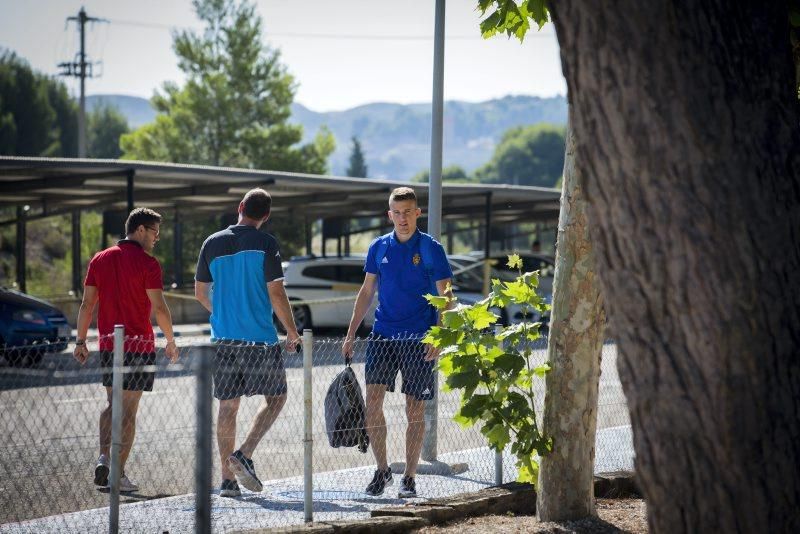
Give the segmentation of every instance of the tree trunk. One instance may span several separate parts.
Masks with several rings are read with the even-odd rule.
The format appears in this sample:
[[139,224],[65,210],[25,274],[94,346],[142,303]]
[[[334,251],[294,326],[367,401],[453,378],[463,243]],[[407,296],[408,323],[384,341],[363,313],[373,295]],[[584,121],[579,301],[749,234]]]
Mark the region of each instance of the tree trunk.
[[541,459],[537,512],[540,521],[564,521],[595,515],[593,485],[599,378],[605,319],[602,300],[597,282],[586,211],[586,203],[578,169],[574,165],[575,142],[572,129],[568,126],[559,223],[548,351],[548,361],[552,370],[547,374],[543,432],[554,439],[552,452]]
[[750,3],[622,0],[613,5],[587,0],[551,1],[570,98],[570,115],[577,139],[576,166],[583,170],[600,283],[612,329],[618,337],[620,376],[631,413],[638,479],[648,504],[652,532],[799,532],[800,526],[800,138],[798,109],[785,3]]

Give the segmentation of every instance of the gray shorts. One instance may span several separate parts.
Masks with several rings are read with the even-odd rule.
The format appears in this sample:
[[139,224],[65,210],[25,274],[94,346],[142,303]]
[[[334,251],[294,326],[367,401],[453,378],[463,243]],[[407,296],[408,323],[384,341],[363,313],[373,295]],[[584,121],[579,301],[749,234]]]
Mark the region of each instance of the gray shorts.
[[226,341],[217,345],[214,370],[214,397],[221,400],[225,400],[254,395],[279,396],[287,393],[287,383],[283,355],[279,344],[261,344],[243,343],[239,344]]

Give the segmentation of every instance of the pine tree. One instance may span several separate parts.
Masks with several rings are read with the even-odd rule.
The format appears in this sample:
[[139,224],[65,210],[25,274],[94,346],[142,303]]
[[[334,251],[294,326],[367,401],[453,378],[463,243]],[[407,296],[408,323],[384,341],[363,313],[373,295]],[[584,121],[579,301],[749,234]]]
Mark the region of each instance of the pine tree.
[[296,86],[294,79],[280,62],[279,52],[262,44],[262,21],[251,2],[232,0],[195,0],[193,4],[197,16],[206,25],[202,33],[186,30],[176,33],[173,46],[187,80],[183,87],[168,81],[151,101],[158,114],[154,122],[122,137],[121,144],[126,158],[325,174],[327,170],[327,158],[334,146],[332,134],[323,129],[312,144],[296,147],[302,138],[302,127],[288,123]]
[[366,178],[368,174],[368,170],[363,152],[358,138],[354,136],[352,139],[353,144],[349,161],[349,165],[346,171],[347,176],[352,177],[359,177]]

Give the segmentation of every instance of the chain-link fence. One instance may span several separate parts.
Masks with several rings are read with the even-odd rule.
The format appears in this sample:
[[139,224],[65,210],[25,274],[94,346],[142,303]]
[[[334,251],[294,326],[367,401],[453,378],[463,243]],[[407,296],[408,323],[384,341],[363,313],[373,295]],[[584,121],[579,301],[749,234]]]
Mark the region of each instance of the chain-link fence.
[[[443,392],[424,356],[425,348],[417,343],[366,338],[354,340],[350,366],[366,402],[364,412],[347,404],[358,399],[336,389],[326,403],[329,387],[345,369],[341,338],[319,338],[306,342],[303,352],[288,352],[282,347],[227,342],[215,344],[181,338],[178,362],[170,363],[163,350],[150,342],[128,338],[125,344],[122,396],[119,434],[114,439],[106,385],[113,384],[113,356],[108,339],[89,343],[89,359],[82,365],[72,356],[73,347],[43,353],[40,363],[24,357],[42,347],[5,348],[0,365],[0,532],[106,532],[114,518],[114,493],[106,485],[116,470],[113,458],[118,448],[124,456],[131,439],[130,455],[120,468],[118,530],[128,532],[187,532],[195,530],[196,517],[207,518],[214,532],[300,524],[311,515],[315,521],[366,517],[372,508],[399,503],[408,444],[418,443],[421,430],[430,424],[431,403],[438,417],[435,443],[422,439],[422,458],[414,478],[417,499],[428,499],[475,490],[516,477],[513,455],[504,454],[500,465],[477,427],[463,428],[451,420],[460,403],[459,392]],[[633,456],[627,411],[617,375],[615,344],[606,344],[603,349],[597,436],[596,471],[632,470]],[[379,492],[372,483],[376,477],[376,448],[383,440],[379,427],[385,427],[385,462],[392,468],[392,483]],[[397,371],[393,393],[386,391],[379,416],[380,386],[366,386],[366,382],[389,385]],[[194,498],[198,481],[211,487],[210,499]],[[539,340],[534,358],[545,361],[546,340]],[[362,427],[371,441],[365,454],[358,449],[364,441]],[[437,391],[426,412],[419,407]],[[405,392],[421,401],[408,403]],[[542,380],[538,397],[544,397]],[[9,349],[18,357],[7,358]]]

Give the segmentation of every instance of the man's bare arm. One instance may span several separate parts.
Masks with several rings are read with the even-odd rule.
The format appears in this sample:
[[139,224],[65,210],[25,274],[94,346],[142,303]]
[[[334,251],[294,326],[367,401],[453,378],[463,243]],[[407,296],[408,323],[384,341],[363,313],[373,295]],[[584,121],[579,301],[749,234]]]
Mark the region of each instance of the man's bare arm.
[[287,351],[292,352],[299,342],[299,335],[297,331],[292,312],[290,303],[283,284],[283,279],[280,279],[267,283],[267,289],[273,310],[287,333]]
[[[440,296],[445,296],[449,298],[448,305],[445,311],[453,308],[455,304],[451,286],[451,279],[447,278],[436,282],[437,291]],[[434,360],[438,357],[440,350],[432,345],[429,345],[426,352],[425,359],[427,361]],[[438,317],[437,324],[441,325],[442,321],[442,313],[438,313]]]
[[374,297],[377,285],[377,275],[370,273],[366,273],[364,281],[359,291],[356,299],[347,334],[342,346],[342,353],[346,361],[349,361],[353,354],[355,334],[357,330],[364,318],[371,304]]
[[159,289],[148,289],[146,292],[155,313],[156,322],[163,333],[167,342],[166,347],[166,354],[173,363],[177,360],[178,356],[177,346],[175,342],[170,310],[164,298],[163,290]]
[[82,301],[78,313],[76,324],[77,329],[76,340],[76,346],[73,353],[74,357],[83,365],[90,354],[85,344],[89,326],[90,326],[94,308],[99,298],[98,292],[96,286],[85,286]]
[[347,338],[353,338],[365,316],[371,304],[374,297],[377,285],[377,275],[370,273],[366,273],[364,280],[356,298],[353,311],[347,333]]
[[212,305],[210,295],[211,284],[203,282],[195,281],[195,297],[206,310],[212,313]]

